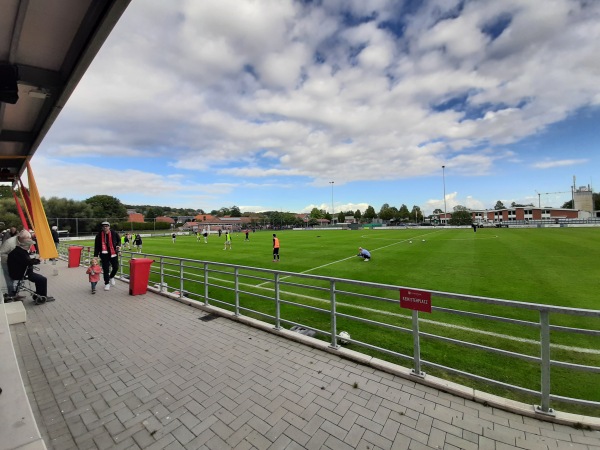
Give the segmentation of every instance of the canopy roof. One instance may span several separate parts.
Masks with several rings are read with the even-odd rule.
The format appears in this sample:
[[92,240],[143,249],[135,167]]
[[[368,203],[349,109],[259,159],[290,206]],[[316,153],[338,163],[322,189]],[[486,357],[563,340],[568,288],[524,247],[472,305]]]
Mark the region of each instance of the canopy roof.
[[27,162],[33,155],[102,45],[131,0],[2,0],[0,15],[0,65],[10,65],[17,68],[18,99],[15,104],[0,102],[0,182],[12,182],[23,173]]

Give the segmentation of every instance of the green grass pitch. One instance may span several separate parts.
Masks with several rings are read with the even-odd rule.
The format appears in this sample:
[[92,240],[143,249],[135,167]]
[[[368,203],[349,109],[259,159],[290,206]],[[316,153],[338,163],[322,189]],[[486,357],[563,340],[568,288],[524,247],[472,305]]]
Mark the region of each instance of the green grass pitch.
[[[193,236],[178,236],[175,243],[168,237],[144,238],[143,253],[149,253],[306,273],[457,293],[579,308],[596,309],[600,307],[598,292],[600,241],[600,228],[520,229],[480,229],[475,233],[470,229],[421,228],[401,230],[365,230],[331,231],[327,230],[281,231],[276,232],[281,242],[280,263],[272,263],[272,231],[251,232],[246,242],[244,233],[233,233],[231,250],[224,250],[224,239],[211,234],[207,244]],[[366,262],[356,256],[359,245],[372,252],[372,261]]]
[[[251,232],[247,242],[244,233],[233,233],[231,250],[224,250],[224,237],[210,236],[207,244],[193,236],[178,236],[175,243],[168,237],[144,238],[143,253],[217,262],[416,288],[525,302],[596,310],[600,309],[598,256],[600,249],[600,228],[492,229],[452,229],[424,228],[401,230],[318,230],[275,231],[281,243],[280,262],[272,261],[272,231]],[[470,331],[474,329],[537,342],[540,332],[533,328],[435,312],[430,315],[421,313],[421,331],[535,356],[539,355],[539,345],[513,340],[506,340]],[[537,365],[472,349],[468,350],[431,340],[422,344],[423,358],[484,376],[535,389],[539,387],[539,369]],[[579,364],[600,366],[600,343],[597,337],[552,332],[552,358]],[[344,298],[340,294],[338,310],[397,326],[410,326],[406,320],[407,311],[394,304]],[[600,402],[600,394],[597,390],[600,376],[554,368],[552,372],[553,393]],[[363,324],[338,319],[338,330],[349,330],[355,339],[410,355],[413,341],[397,334]],[[526,310],[463,302],[434,296],[432,305],[498,315],[536,322],[539,314]],[[327,330],[328,318],[317,316],[309,311],[284,305],[282,311],[299,323]],[[552,314],[551,324],[599,330],[599,319]],[[522,401],[522,396],[431,370],[430,373]],[[244,299],[245,306],[255,310],[269,307],[259,300]],[[371,251],[372,259],[367,263],[357,256],[359,245]],[[319,300],[304,299],[313,306],[327,309],[327,293]],[[563,410],[595,414],[586,408],[561,405]],[[293,288],[283,287],[289,300],[303,302],[293,295]],[[231,302],[231,292],[213,293],[217,297]],[[591,353],[571,352],[572,347],[591,349]],[[361,348],[362,352],[387,359],[384,355]],[[391,299],[397,294],[387,291]]]

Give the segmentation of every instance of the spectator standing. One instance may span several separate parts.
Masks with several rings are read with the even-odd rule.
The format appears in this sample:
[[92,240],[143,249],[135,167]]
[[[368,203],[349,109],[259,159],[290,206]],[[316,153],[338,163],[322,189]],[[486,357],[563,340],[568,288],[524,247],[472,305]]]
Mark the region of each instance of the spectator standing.
[[16,227],[11,227],[3,233],[2,238],[2,244],[8,240],[8,239],[17,235],[17,231]]
[[115,285],[114,277],[118,271],[119,265],[118,255],[121,249],[120,244],[121,243],[119,234],[115,231],[110,229],[110,222],[102,222],[102,230],[97,235],[95,239],[94,257],[99,257],[101,262],[105,285],[103,290],[108,291],[111,285]]
[[56,225],[51,227],[51,232],[52,238],[54,242],[57,249],[58,249],[59,242],[60,240],[57,227]]
[[[57,227],[56,225],[51,227],[51,234],[56,248],[58,253],[59,244],[60,240]],[[56,261],[56,258],[51,258],[51,261]]]
[[176,242],[176,238],[177,236],[175,232],[173,232],[171,238],[172,236],[172,242],[174,243]]

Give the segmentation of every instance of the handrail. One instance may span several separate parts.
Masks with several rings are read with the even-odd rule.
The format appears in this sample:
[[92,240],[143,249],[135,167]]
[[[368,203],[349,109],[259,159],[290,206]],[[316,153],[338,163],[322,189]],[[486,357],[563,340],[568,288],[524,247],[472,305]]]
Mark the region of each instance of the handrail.
[[[376,338],[344,339],[359,347],[413,361],[413,376],[427,377],[421,367],[426,366],[538,397],[541,405],[535,407],[536,412],[547,415],[555,415],[550,403],[553,400],[588,406],[600,406],[600,401],[567,397],[552,392],[551,376],[553,367],[593,374],[600,373],[599,366],[551,359],[551,347],[559,344],[552,341],[551,331],[600,337],[600,327],[580,328],[551,323],[550,317],[555,314],[600,320],[600,310],[573,308],[421,289],[436,299],[448,299],[466,302],[465,310],[439,306],[432,306],[433,313],[516,326],[521,333],[539,330],[538,338],[529,337],[521,347],[532,346],[539,347],[539,355],[522,353],[498,347],[500,339],[490,339],[493,344],[469,341],[462,335],[460,339],[440,334],[443,328],[465,329],[442,321],[420,317],[418,311],[402,310],[395,312],[389,308],[398,302],[398,298],[386,297],[384,293],[398,293],[400,289],[413,289],[409,287],[298,273],[232,264],[143,253],[123,252],[120,265],[120,275],[127,279],[130,259],[141,257],[154,259],[156,263],[150,273],[160,291],[170,291],[180,297],[232,309],[235,315],[254,314],[272,321],[277,330],[284,324],[297,325],[314,331],[331,340],[331,348],[338,349],[340,341],[338,320],[361,322],[382,330],[399,331],[412,334],[412,357],[396,350],[378,345]],[[540,366],[540,389],[533,389],[469,372],[442,362],[425,358],[422,352],[422,339],[486,352]],[[497,312],[484,313],[467,310],[466,304],[494,305],[495,309],[513,311],[518,309],[538,313],[537,321],[505,317]],[[296,308],[322,315],[329,314],[329,325],[325,328],[312,323],[303,323],[285,311]],[[397,320],[410,321],[412,325],[404,327],[371,318],[376,314],[390,314]],[[465,333],[480,337],[485,331],[474,328]],[[359,312],[347,313],[352,307],[370,316],[361,316]],[[366,301],[377,303],[368,307],[361,305]],[[420,325],[430,327],[427,331],[420,331]],[[593,348],[593,352],[600,354],[600,348]],[[516,339],[508,334],[504,339]],[[358,291],[366,288],[368,293]]]

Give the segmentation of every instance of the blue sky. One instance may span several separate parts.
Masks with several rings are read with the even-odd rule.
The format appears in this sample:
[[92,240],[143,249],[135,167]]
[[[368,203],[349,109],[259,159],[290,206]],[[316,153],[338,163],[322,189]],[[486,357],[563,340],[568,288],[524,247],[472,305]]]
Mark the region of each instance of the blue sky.
[[133,0],[31,161],[41,194],[81,200],[96,194],[114,195],[126,204],[146,204],[211,210],[236,205],[243,211],[282,210],[302,213],[318,207],[335,212],[393,205],[419,206],[427,214],[444,206],[444,177],[447,210],[459,204],[475,209],[493,208],[497,200],[558,207],[568,200],[574,175],[578,186],[592,185],[599,166],[600,120],[600,2],[569,0],[412,1],[358,0],[299,1],[279,0]]

